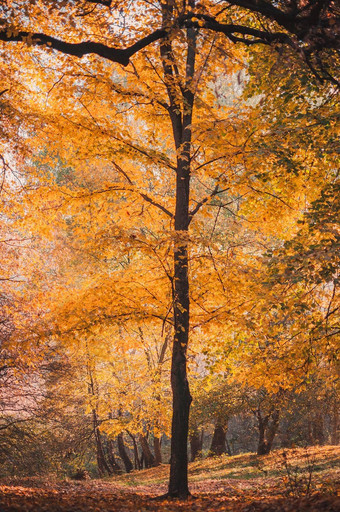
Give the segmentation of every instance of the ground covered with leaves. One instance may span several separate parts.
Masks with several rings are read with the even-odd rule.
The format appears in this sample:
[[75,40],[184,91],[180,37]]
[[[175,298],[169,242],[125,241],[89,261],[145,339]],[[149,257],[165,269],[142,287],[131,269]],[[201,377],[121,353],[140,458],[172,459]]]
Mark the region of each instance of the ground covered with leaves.
[[0,512],[131,512],[162,511],[166,512],[179,511],[238,511],[242,512],[263,511],[316,511],[337,512],[340,508],[339,484],[340,468],[340,447],[324,447],[305,450],[278,451],[267,457],[259,457],[249,454],[232,457],[225,456],[203,460],[190,465],[190,475],[191,487],[194,497],[187,501],[155,500],[154,498],[165,492],[168,466],[137,472],[107,480],[99,480],[75,481],[70,479],[60,480],[55,477],[3,478],[0,482]]

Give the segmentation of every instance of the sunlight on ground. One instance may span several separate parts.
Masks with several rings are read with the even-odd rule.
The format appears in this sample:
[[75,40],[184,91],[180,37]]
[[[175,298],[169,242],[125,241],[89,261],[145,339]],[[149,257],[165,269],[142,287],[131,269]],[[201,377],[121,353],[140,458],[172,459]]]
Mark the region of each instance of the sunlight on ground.
[[[219,481],[231,479],[241,481],[243,486],[262,485],[266,486],[266,482],[273,486],[273,480],[278,482],[287,478],[287,472],[291,471],[294,478],[298,468],[299,472],[311,473],[313,479],[319,487],[329,479],[331,479],[333,488],[340,476],[340,446],[318,446],[305,448],[294,448],[287,450],[277,450],[266,456],[258,456],[252,453],[238,455],[231,457],[225,455],[199,460],[189,465],[189,478],[191,483],[200,484],[207,481]],[[144,488],[161,484],[166,485],[169,469],[167,464],[162,466],[141,471],[137,471],[114,478],[115,483],[124,487]]]

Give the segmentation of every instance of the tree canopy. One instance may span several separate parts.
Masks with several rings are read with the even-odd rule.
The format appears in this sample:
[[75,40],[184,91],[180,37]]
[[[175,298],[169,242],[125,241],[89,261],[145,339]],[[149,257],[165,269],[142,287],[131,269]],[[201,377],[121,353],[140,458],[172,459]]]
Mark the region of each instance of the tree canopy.
[[[104,456],[110,454],[112,471],[116,468],[109,440],[117,435],[121,454],[124,448],[122,433],[140,441],[145,459],[152,463],[146,440],[151,431],[156,439],[155,455],[159,456],[159,437],[171,434],[170,497],[188,497],[187,450],[191,398],[187,370],[208,390],[214,381],[217,396],[237,383],[258,400],[257,417],[261,423],[265,406],[275,428],[279,420],[278,407],[288,395],[302,389],[318,370],[331,388],[335,380],[337,321],[338,254],[337,205],[338,36],[339,24],[335,1],[283,1],[179,2],[172,0],[150,2],[72,1],[7,2],[2,4],[0,38],[3,48],[1,79],[2,150],[2,213],[5,233],[1,249],[9,260],[3,297],[9,330],[4,339],[9,351],[22,352],[23,368],[30,358],[37,362],[36,379],[47,357],[62,362],[75,372],[78,390],[83,377],[88,385],[77,396],[84,411],[91,415],[100,472],[110,472]],[[166,373],[171,375],[173,417],[170,423]],[[222,374],[226,387],[215,382]],[[209,384],[208,372],[216,374]]]

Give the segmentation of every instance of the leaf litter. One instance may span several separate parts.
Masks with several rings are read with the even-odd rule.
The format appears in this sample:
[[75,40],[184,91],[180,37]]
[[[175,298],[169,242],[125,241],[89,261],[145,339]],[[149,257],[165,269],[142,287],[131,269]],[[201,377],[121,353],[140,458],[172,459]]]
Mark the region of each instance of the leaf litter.
[[335,495],[316,493],[312,495],[298,498],[292,498],[265,493],[266,489],[262,489],[262,495],[259,488],[243,489],[239,482],[232,481],[220,482],[207,481],[191,485],[194,495],[194,499],[190,498],[186,501],[178,500],[151,500],[165,490],[163,485],[137,486],[134,492],[109,481],[97,480],[81,482],[46,482],[29,479],[10,485],[0,485],[0,512],[154,512],[207,511],[254,512],[258,511],[277,512],[293,512],[298,511],[305,512],[338,512],[340,508],[340,497]]

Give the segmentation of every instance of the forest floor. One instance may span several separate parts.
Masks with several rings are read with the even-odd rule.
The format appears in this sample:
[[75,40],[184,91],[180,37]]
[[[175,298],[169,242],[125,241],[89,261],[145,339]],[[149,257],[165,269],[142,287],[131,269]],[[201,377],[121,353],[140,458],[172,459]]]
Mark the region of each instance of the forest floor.
[[0,480],[0,512],[172,512],[206,511],[255,512],[293,512],[297,511],[336,512],[340,511],[340,447],[331,446],[303,449],[278,450],[267,456],[259,457],[253,454],[244,454],[232,457],[224,456],[204,459],[190,464],[190,488],[194,498],[187,501],[171,500],[158,501],[151,499],[166,492],[169,465],[165,465],[108,479],[77,481],[69,479],[58,479],[54,476],[43,477],[8,477]]

